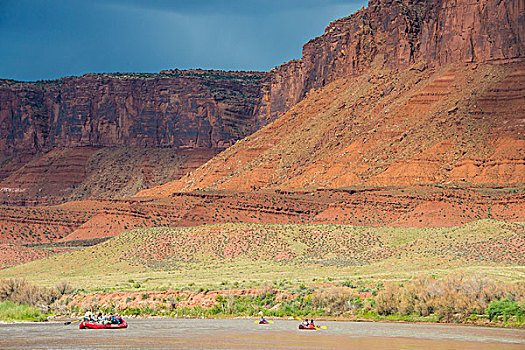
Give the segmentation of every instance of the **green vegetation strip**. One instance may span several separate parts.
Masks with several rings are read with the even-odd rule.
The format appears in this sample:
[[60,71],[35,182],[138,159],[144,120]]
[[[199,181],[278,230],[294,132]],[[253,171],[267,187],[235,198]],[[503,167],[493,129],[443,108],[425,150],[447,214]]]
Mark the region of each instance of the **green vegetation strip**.
[[61,308],[68,310],[71,314],[80,315],[87,311],[122,314],[132,316],[199,317],[221,317],[244,316],[256,317],[262,313],[266,316],[275,317],[335,318],[353,320],[458,323],[497,326],[525,327],[525,282],[499,282],[479,276],[468,277],[462,274],[454,274],[442,279],[422,275],[410,280],[384,282],[357,280],[333,281],[317,281],[298,285],[285,280],[277,281],[257,289],[239,289],[239,284],[223,281],[226,290],[210,290],[203,288],[180,291],[170,290],[162,292],[149,291],[111,294],[80,294],[61,299]]
[[45,321],[46,319],[44,315],[35,307],[23,304],[18,304],[11,301],[4,301],[0,303],[0,321]]

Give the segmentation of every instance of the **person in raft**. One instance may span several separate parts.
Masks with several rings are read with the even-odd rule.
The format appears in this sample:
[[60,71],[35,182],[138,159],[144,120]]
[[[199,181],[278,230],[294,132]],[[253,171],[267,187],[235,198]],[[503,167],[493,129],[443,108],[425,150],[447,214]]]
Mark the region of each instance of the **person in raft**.
[[107,324],[110,323],[109,319],[110,319],[109,315],[103,314],[101,311],[98,315],[97,319],[97,323],[103,324]]
[[106,324],[106,320],[105,315],[101,312],[100,311],[97,317],[97,322],[102,324]]
[[314,321],[315,320],[311,319],[309,325],[313,327],[316,327],[314,323]]
[[305,327],[308,327],[309,324],[308,319],[304,319],[306,320],[303,320],[301,324]]
[[84,316],[83,320],[86,321],[93,321],[93,316],[91,312],[89,311],[87,311]]

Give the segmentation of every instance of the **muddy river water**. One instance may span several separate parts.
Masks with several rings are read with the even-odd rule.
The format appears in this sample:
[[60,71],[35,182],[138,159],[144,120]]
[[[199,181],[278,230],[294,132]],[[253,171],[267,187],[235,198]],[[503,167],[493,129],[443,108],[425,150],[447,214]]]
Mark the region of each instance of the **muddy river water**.
[[318,322],[326,326],[328,330],[312,331],[298,331],[298,321],[275,320],[275,324],[265,325],[254,324],[253,320],[241,319],[216,320],[202,319],[138,319],[130,319],[128,329],[106,330],[78,330],[78,323],[66,326],[63,322],[15,324],[0,324],[0,349],[429,349],[433,350],[452,349],[470,350],[497,349],[525,349],[525,330],[481,328],[458,326],[384,323],[326,322]]

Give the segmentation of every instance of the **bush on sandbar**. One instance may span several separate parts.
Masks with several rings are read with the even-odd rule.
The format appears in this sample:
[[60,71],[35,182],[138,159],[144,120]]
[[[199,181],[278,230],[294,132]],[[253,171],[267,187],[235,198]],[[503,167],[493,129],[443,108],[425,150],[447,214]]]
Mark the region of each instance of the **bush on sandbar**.
[[[512,302],[525,301],[525,283],[510,283],[500,282],[477,276],[469,277],[459,274],[455,274],[439,280],[426,276],[420,276],[413,280],[402,283],[396,282],[387,283],[384,290],[380,291],[376,299],[377,314],[385,316],[397,314],[402,315],[417,315],[421,316],[436,315],[444,322],[458,322],[464,320],[470,316],[486,314],[491,303],[505,298]],[[491,310],[501,310],[494,305]]]

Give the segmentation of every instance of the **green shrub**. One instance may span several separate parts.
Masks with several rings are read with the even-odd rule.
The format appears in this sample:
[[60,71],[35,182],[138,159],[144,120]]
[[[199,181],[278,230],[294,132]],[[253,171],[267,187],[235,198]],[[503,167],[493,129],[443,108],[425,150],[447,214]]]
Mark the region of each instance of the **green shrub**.
[[522,314],[522,311],[519,306],[517,302],[509,300],[508,298],[504,298],[496,301],[492,301],[489,305],[487,309],[487,313],[491,321],[497,316],[504,316],[505,320],[510,316],[518,316]]
[[131,315],[138,316],[142,314],[142,310],[140,308],[136,308],[130,307],[131,308],[127,308],[121,313],[124,315],[129,316]]
[[40,311],[35,307],[30,306],[25,304],[18,304],[11,301],[0,302],[0,321],[45,321],[45,318]]

